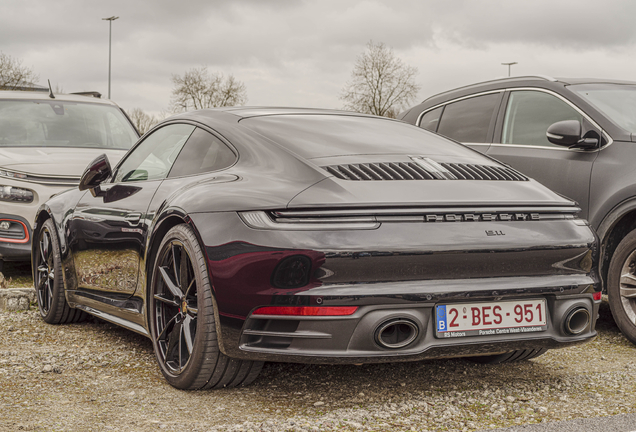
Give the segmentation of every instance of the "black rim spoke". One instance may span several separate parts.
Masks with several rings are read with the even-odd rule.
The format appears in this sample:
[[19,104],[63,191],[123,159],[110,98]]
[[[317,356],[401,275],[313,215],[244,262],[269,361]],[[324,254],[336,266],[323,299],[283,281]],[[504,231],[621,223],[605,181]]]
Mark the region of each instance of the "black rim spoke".
[[161,275],[163,281],[165,285],[174,297],[179,298],[184,297],[182,292],[169,275],[166,267],[159,267],[159,271]]
[[182,332],[182,322],[176,321],[173,327],[171,332],[169,332],[168,339],[168,344],[166,350],[166,360],[170,362],[170,359],[174,359],[175,354],[177,354],[177,358],[179,358],[180,354],[174,352],[176,348],[180,349],[180,336]]
[[172,255],[173,273],[175,276],[176,282],[176,286],[181,286],[180,282],[177,278],[179,277],[179,270],[177,266],[177,262],[178,260],[176,255],[178,250],[174,243],[171,246]]
[[184,295],[186,296],[184,297],[188,297],[191,289],[193,286],[195,282],[195,278],[193,276],[192,279],[187,288]]
[[193,346],[193,338],[192,331],[191,327],[194,321],[192,317],[188,316],[185,317],[183,329],[184,329],[184,339],[185,341],[188,354],[189,356],[192,352]]
[[160,341],[165,342],[166,335],[169,333],[176,321],[177,317],[178,316],[174,316],[165,326],[162,331],[157,338],[157,341]]
[[174,307],[179,307],[179,303],[173,299],[170,299],[161,294],[155,294],[154,297],[155,299]]

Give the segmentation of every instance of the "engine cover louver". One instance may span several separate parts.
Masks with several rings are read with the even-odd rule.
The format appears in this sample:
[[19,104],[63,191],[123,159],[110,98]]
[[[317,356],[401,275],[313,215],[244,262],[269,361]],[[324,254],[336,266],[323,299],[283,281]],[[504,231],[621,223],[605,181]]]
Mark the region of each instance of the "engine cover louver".
[[375,180],[483,180],[506,181],[528,181],[528,178],[512,168],[487,165],[452,163],[434,163],[435,165],[420,161],[420,163],[414,162],[397,162],[375,163],[347,164],[325,166],[321,167],[339,179],[368,181]]

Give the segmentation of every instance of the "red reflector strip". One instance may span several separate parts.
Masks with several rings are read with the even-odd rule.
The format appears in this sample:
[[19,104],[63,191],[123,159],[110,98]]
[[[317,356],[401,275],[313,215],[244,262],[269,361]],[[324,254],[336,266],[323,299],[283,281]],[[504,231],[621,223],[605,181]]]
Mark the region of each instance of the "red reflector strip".
[[598,291],[600,292],[596,292],[593,294],[593,298],[596,302],[597,301],[601,300],[602,296],[602,292]]
[[295,307],[288,307],[270,306],[268,307],[262,307],[255,310],[252,315],[279,315],[302,316],[344,316],[353,314],[358,308],[357,306],[349,307],[307,307],[303,306]]

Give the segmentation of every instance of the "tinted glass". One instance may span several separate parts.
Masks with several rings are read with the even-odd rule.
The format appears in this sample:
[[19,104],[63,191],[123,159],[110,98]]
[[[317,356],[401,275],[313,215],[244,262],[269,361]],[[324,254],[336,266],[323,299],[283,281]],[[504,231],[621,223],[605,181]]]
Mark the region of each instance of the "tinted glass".
[[110,105],[57,101],[0,100],[0,147],[28,146],[49,147],[75,147],[129,149],[137,141],[138,137],[132,126],[117,107]]
[[235,162],[236,158],[235,154],[221,141],[213,135],[199,128],[197,128],[190,136],[182,150],[179,154],[170,172],[169,177],[175,177],[196,174],[219,170],[227,167],[231,165]]
[[542,146],[559,147],[549,142],[546,137],[546,132],[549,126],[556,122],[567,120],[582,120],[582,116],[568,104],[560,99],[550,94],[537,91],[515,91],[510,94],[505,116],[502,139],[502,143]]
[[484,143],[488,141],[488,132],[491,121],[494,112],[500,99],[500,93],[495,93],[471,98],[448,104],[445,108],[437,132],[440,134],[461,142],[470,143]]
[[374,154],[455,155],[474,154],[463,147],[415,126],[394,120],[372,117],[362,117],[347,115],[302,114],[264,116],[241,119],[240,124],[264,136],[304,158],[313,158],[344,155]]
[[602,84],[569,85],[569,89],[574,91],[585,99],[606,115],[617,124],[628,132],[636,133],[636,86],[632,85]]
[[145,138],[126,158],[116,171],[114,182],[124,182],[162,179],[167,176],[181,149],[195,128],[194,126],[185,124],[171,124],[158,129]]
[[424,129],[428,130],[432,132],[436,132],[439,121],[439,119],[443,109],[443,107],[440,107],[433,110],[426,112],[422,117],[419,126]]

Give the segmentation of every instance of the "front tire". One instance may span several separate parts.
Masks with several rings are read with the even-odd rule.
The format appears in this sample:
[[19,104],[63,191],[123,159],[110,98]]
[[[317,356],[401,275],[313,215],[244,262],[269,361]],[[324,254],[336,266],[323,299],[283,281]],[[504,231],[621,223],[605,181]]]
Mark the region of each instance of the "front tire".
[[247,385],[255,380],[263,366],[263,362],[243,361],[229,358],[222,353],[219,348],[211,286],[208,275],[205,257],[190,226],[183,224],[174,227],[165,235],[159,247],[153,269],[148,301],[149,309],[149,322],[155,354],[163,375],[170,384],[176,388],[188,390],[220,388]]
[[85,319],[86,315],[83,311],[70,307],[66,301],[62,276],[61,253],[54,223],[51,219],[47,219],[43,224],[37,236],[38,248],[32,259],[35,277],[34,282],[36,290],[38,307],[43,320],[50,324],[62,324],[76,322]]
[[615,322],[625,337],[636,345],[636,229],[624,237],[616,249],[611,260],[608,272],[608,278],[607,289],[610,308]]

